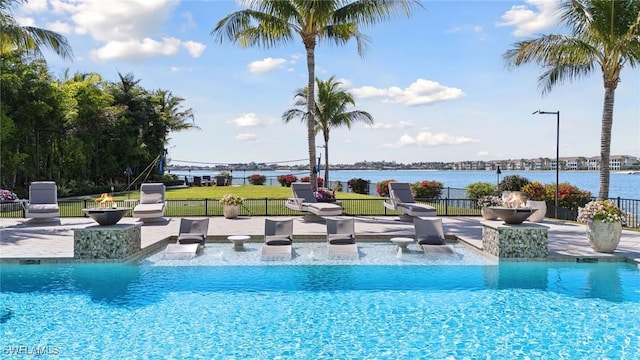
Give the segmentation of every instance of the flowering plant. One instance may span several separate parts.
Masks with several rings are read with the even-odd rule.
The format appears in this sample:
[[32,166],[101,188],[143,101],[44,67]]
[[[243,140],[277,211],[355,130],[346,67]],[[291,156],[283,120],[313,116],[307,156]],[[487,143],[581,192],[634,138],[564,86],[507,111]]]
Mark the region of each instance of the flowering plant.
[[[322,177],[318,177],[316,178],[317,182],[317,184],[320,188],[321,187],[324,185],[324,181]],[[310,176],[304,176],[300,178],[301,183],[302,182],[310,182]]]
[[0,201],[10,201],[17,200],[18,198],[16,194],[8,190],[0,189]]
[[248,177],[248,179],[250,184],[255,185],[264,185],[264,184],[266,181],[266,176],[261,174],[253,174]]
[[223,205],[239,205],[243,204],[244,199],[234,194],[228,193],[230,194],[226,194],[218,201]]
[[318,188],[318,190],[314,192],[314,195],[316,199],[320,202],[327,202],[334,201],[335,199],[335,195],[333,191],[329,189],[325,188]]
[[590,223],[595,220],[600,220],[609,223],[620,222],[624,224],[625,218],[625,214],[623,210],[619,209],[615,202],[611,200],[595,200],[588,203],[583,207],[579,207],[577,221],[585,223]]
[[496,196],[492,196],[486,195],[488,196],[483,196],[477,199],[477,203],[479,207],[502,206],[503,205],[502,200],[500,197]]
[[285,175],[280,175],[277,177],[277,181],[283,186],[290,187],[291,185],[291,183],[295,182],[298,180],[296,176],[292,174],[289,174]]

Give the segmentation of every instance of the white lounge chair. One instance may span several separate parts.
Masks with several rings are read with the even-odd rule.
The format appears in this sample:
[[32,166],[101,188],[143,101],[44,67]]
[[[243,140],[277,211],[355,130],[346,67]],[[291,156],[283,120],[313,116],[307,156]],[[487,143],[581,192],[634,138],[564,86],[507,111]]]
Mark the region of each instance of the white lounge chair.
[[143,222],[149,222],[163,220],[164,211],[166,206],[165,193],[165,185],[162,183],[143,183],[140,188],[140,203],[134,207],[133,213],[133,217],[139,219]]
[[442,218],[433,217],[425,218],[415,217],[413,221],[416,239],[418,244],[426,254],[435,253],[455,254],[455,250],[450,246],[445,244],[445,238]]
[[288,199],[285,204],[286,207],[293,210],[307,212],[320,217],[331,216],[337,216],[341,215],[343,210],[341,206],[335,203],[319,202],[314,195],[313,190],[310,183],[292,183],[291,188],[293,197]]
[[39,182],[31,182],[29,189],[29,202],[25,206],[25,216],[28,218],[55,218],[59,217],[59,208],[57,198],[57,186],[55,182],[51,181],[43,181]]
[[326,218],[328,258],[349,259],[355,259],[359,258],[358,247],[355,240],[355,222],[353,218],[345,219],[338,219]]
[[392,210],[398,210],[403,213],[400,219],[404,221],[411,221],[414,217],[437,216],[436,208],[428,205],[416,203],[412,194],[409,183],[390,182],[388,185],[389,189],[389,201],[384,202],[385,207]]
[[261,250],[261,255],[263,260],[290,260],[292,256],[293,228],[293,219],[283,220],[277,220],[265,219],[265,230],[264,243]]

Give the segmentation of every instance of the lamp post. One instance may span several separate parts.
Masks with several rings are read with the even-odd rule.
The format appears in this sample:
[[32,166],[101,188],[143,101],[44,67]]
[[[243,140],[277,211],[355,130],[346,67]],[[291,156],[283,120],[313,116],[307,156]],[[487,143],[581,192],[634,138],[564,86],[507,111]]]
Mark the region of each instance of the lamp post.
[[557,124],[556,129],[556,176],[555,199],[555,211],[554,211],[556,220],[558,217],[558,210],[559,188],[559,166],[560,168],[559,159],[559,135],[560,115],[560,111],[551,112],[545,111],[537,110],[531,114],[539,114],[544,115],[549,114],[556,115]]
[[499,186],[500,181],[500,177],[501,171],[500,167],[498,164],[496,172],[497,178],[497,186]]

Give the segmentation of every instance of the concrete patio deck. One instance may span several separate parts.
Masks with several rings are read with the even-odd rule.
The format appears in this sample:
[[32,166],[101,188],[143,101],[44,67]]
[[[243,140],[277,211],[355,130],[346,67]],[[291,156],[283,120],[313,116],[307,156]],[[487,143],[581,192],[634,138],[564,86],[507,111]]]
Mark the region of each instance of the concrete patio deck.
[[[53,220],[38,222],[26,219],[0,219],[0,263],[14,263],[26,260],[39,260],[47,262],[73,261],[74,229],[98,225],[90,218],[61,218]],[[621,241],[616,251],[612,254],[598,253],[592,250],[586,238],[584,225],[565,222],[545,220],[541,224],[549,227],[548,236],[548,260],[598,259],[604,261],[628,261],[640,264],[640,232],[623,230]],[[388,240],[393,237],[414,237],[413,223],[397,221],[395,217],[355,217],[358,241],[379,242],[392,245]],[[251,235],[251,242],[263,242],[264,217],[240,217],[236,219],[226,219],[222,217],[211,217],[207,242],[227,242],[227,235]],[[446,235],[456,237],[460,241],[478,249],[482,249],[482,219],[478,217],[442,217]],[[180,218],[167,218],[162,222],[142,225],[141,237],[143,252],[147,254],[159,250],[178,234]],[[304,222],[301,217],[294,217],[294,241],[324,241],[326,232],[325,223]],[[136,223],[136,218],[123,218],[120,223],[131,224]]]

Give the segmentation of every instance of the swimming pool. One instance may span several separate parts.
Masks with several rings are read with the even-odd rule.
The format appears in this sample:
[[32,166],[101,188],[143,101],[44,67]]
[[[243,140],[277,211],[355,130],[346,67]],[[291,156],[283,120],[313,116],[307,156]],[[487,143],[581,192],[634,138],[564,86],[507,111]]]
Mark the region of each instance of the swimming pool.
[[4,354],[25,356],[35,351],[64,358],[225,358],[249,359],[284,358],[306,359],[361,358],[578,358],[640,358],[640,271],[637,266],[623,263],[578,264],[574,263],[503,263],[498,265],[433,266],[407,265],[326,266],[322,265],[274,266],[161,266],[109,264],[3,265],[1,270],[0,325]]

